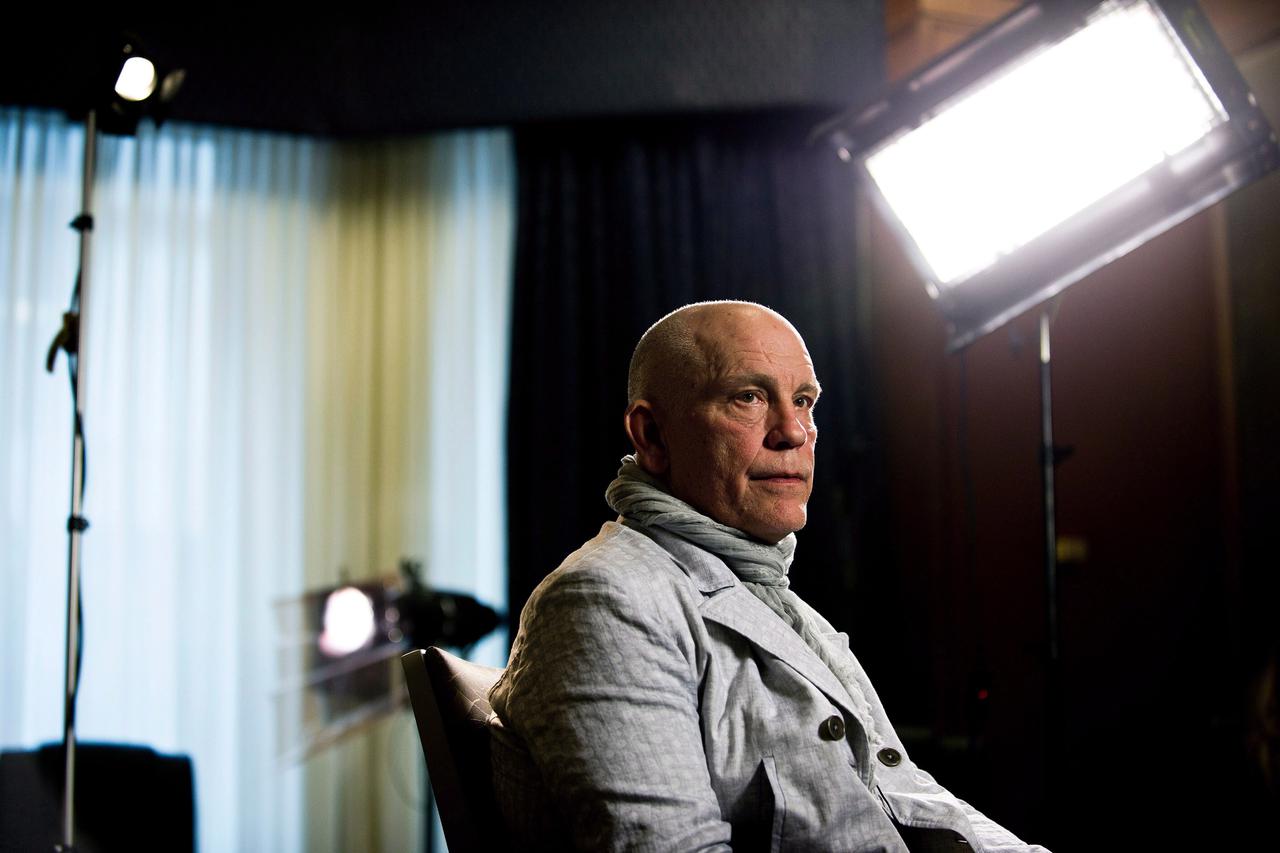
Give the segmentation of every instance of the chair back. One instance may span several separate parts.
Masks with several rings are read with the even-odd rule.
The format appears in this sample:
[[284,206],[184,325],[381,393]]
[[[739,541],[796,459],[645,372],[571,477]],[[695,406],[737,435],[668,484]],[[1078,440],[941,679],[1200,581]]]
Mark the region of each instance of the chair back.
[[445,838],[452,853],[504,850],[509,846],[493,792],[490,763],[489,720],[492,713],[486,694],[504,670],[466,661],[435,647],[403,654],[401,660],[427,766],[431,787],[438,807]]

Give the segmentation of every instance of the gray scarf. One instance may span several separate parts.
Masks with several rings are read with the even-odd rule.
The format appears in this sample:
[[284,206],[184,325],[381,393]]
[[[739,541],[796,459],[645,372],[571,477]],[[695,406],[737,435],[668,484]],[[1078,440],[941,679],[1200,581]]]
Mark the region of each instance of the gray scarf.
[[873,741],[878,740],[873,727],[870,707],[856,677],[856,666],[851,655],[827,642],[820,631],[817,614],[790,589],[787,574],[796,548],[796,537],[791,533],[775,545],[767,545],[734,528],[718,523],[664,490],[663,486],[640,467],[632,454],[624,457],[617,476],[608,487],[605,495],[609,506],[623,517],[645,526],[661,528],[721,558],[745,587],[797,632],[842,684],[852,699],[864,730]]

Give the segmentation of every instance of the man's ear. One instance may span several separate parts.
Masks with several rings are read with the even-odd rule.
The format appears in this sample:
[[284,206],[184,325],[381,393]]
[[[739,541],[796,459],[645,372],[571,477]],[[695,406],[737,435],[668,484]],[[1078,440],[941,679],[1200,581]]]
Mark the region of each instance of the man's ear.
[[655,476],[665,476],[670,464],[669,453],[653,405],[645,399],[636,400],[628,409],[624,417],[624,423],[627,434],[635,449],[637,461],[646,472]]

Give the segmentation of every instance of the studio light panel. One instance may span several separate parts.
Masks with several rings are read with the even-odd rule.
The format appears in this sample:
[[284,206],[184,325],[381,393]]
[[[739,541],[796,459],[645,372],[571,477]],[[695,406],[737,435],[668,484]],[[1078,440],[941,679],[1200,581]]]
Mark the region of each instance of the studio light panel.
[[1216,97],[1149,3],[1138,3],[1126,8],[1104,7],[1091,18],[1088,26],[1059,43],[1040,50],[943,106],[920,126],[883,144],[866,159],[871,177],[924,256],[940,285],[953,287],[1204,138],[1228,117]]
[[1233,64],[1196,5],[1188,0],[1112,0],[1088,2],[1031,2],[870,105],[821,127],[842,158],[861,166],[876,201],[900,237],[931,294],[952,324],[951,348],[962,346],[1276,166],[1277,142]]

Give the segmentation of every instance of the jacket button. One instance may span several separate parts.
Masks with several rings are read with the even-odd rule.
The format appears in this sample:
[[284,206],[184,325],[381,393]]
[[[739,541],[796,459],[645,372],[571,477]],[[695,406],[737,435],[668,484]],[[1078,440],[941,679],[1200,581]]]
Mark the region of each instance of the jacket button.
[[881,763],[889,767],[894,767],[900,765],[902,758],[900,752],[893,748],[889,747],[885,747],[878,751],[877,756]]
[[843,718],[838,715],[833,715],[821,723],[819,730],[821,736],[825,739],[835,741],[841,740],[845,734],[845,724]]

